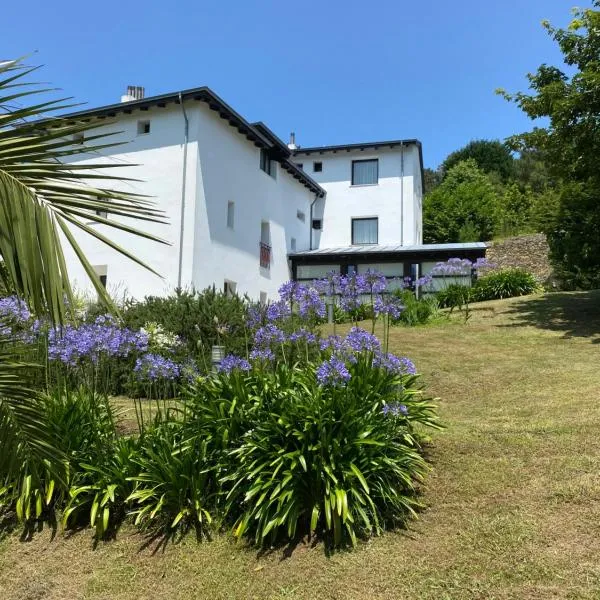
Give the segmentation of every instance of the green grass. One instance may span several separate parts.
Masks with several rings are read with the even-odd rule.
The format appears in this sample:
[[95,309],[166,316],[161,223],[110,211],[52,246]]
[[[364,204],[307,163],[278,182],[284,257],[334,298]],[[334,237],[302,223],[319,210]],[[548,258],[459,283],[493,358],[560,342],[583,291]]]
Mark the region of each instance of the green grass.
[[501,599],[600,598],[600,293],[570,293],[475,304],[474,316],[465,327],[457,321],[433,326],[392,330],[392,350],[414,358],[432,393],[440,397],[440,413],[448,429],[434,435],[431,456],[434,467],[422,497],[427,507],[406,531],[392,532],[359,546],[358,550],[326,556],[322,546],[298,546],[290,552],[279,550],[260,554],[219,535],[212,542],[197,544],[192,537],[154,553],[155,546],[144,547],[144,538],[125,527],[115,540],[94,548],[89,530],[67,536],[46,530],[23,543],[16,532],[0,540],[0,598],[7,600],[42,599],[236,599]]

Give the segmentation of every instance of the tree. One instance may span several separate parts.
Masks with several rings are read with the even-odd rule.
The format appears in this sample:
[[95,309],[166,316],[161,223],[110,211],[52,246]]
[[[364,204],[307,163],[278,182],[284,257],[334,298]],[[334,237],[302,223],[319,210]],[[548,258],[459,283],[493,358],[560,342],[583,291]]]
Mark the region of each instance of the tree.
[[441,182],[443,178],[443,175],[440,169],[434,170],[430,168],[426,168],[423,170],[424,180],[424,188],[423,192],[425,196],[436,188]]
[[424,241],[428,243],[439,243],[481,241],[490,239],[496,231],[498,219],[498,196],[494,185],[487,174],[478,168],[473,158],[459,163],[450,169],[442,183],[424,199],[423,217]]
[[502,181],[505,181],[513,175],[514,169],[514,159],[510,149],[504,144],[497,140],[473,140],[462,148],[450,154],[441,165],[441,169],[445,177],[454,166],[463,161],[471,159],[475,161],[477,167],[485,173],[496,173]]
[[[118,178],[106,169],[113,164],[104,163],[64,164],[65,158],[97,151],[107,147],[105,136],[92,132],[99,125],[70,121],[50,116],[55,112],[73,107],[67,101],[42,99],[38,96],[48,91],[28,82],[25,78],[35,69],[24,67],[21,60],[0,62],[0,259],[2,263],[0,274],[4,288],[15,291],[39,316],[44,316],[57,325],[63,322],[73,299],[61,243],[61,235],[73,249],[95,287],[101,300],[110,307],[111,301],[73,234],[73,229],[87,234],[141,264],[140,260],[89,224],[98,223],[151,239],[160,240],[114,218],[127,217],[138,220],[162,222],[163,216],[147,198],[110,189]],[[48,433],[41,416],[38,395],[30,384],[31,365],[22,365],[12,353],[10,344],[0,342],[0,495],[4,479],[26,464],[32,477],[36,478],[36,468],[52,471],[53,476],[60,477],[61,457],[49,442]],[[91,131],[84,144],[73,144],[73,138]],[[33,100],[29,106],[21,106],[22,101]],[[103,214],[114,215],[111,219],[99,215]]]
[[550,174],[565,183],[560,192],[558,212],[554,227],[548,234],[552,260],[568,287],[583,287],[600,286],[600,150],[600,9],[600,0],[593,0],[591,9],[574,9],[574,18],[566,29],[554,28],[547,21],[542,24],[557,43],[564,56],[564,62],[574,71],[571,75],[554,66],[541,65],[535,73],[528,76],[531,93],[509,94],[502,90],[498,90],[506,99],[518,105],[531,119],[548,118],[549,125],[511,138],[509,142],[515,150],[541,152]]

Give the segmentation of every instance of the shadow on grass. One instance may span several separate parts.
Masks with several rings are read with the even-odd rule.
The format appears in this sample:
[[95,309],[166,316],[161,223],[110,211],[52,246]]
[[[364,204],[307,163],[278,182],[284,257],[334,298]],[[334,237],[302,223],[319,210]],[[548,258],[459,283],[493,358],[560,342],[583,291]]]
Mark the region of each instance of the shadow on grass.
[[511,323],[499,325],[501,327],[511,327],[532,326],[551,331],[563,332],[563,338],[589,338],[592,343],[600,343],[600,289],[586,292],[566,292],[549,293],[534,299],[529,298],[514,302],[505,313],[511,316]]

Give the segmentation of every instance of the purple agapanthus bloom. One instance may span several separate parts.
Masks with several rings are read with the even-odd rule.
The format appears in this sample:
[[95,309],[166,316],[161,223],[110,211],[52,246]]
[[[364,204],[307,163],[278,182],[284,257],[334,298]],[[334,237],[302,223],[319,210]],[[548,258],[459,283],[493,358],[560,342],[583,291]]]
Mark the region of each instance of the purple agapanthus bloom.
[[50,360],[57,360],[71,366],[75,366],[80,362],[86,360],[96,363],[103,357],[125,357],[134,352],[142,352],[148,349],[148,336],[140,332],[135,332],[127,328],[119,327],[111,316],[100,316],[91,324],[84,324],[78,327],[72,326],[67,326],[61,329],[50,329],[48,339],[48,356]]
[[275,359],[275,355],[271,349],[267,347],[268,348],[255,347],[251,351],[249,356],[251,360],[262,361],[272,361]]
[[384,274],[379,271],[368,269],[360,281],[362,287],[361,291],[371,294],[379,294],[385,292],[387,288],[387,280]]
[[231,354],[224,357],[221,362],[219,366],[218,370],[227,374],[231,374],[234,370],[245,371],[249,371],[251,367],[250,363],[245,359],[241,357]]
[[171,380],[177,379],[180,375],[180,366],[171,359],[156,354],[148,353],[137,359],[134,369],[135,377],[140,381],[148,381],[153,382],[160,379]]
[[2,317],[14,324],[22,325],[28,322],[32,316],[26,303],[21,299],[16,296],[11,296],[0,299],[0,317]]
[[273,324],[267,324],[256,331],[254,335],[254,342],[256,346],[267,347],[274,343],[283,343],[285,340],[285,336],[284,332]]
[[291,342],[296,342],[303,339],[310,344],[317,342],[317,338],[315,334],[309,331],[304,328],[300,328],[299,330],[295,331],[288,336],[288,340]]
[[352,377],[347,367],[343,361],[335,356],[333,356],[322,363],[316,370],[316,378],[320,385],[325,386],[334,386],[343,385]]
[[263,305],[256,304],[249,307],[248,310],[246,322],[248,327],[252,329],[258,328],[264,324],[266,317],[266,313],[267,307]]
[[376,315],[379,316],[384,314],[389,315],[390,318],[395,319],[399,318],[404,306],[400,303],[399,299],[393,296],[389,296],[383,297],[377,296],[374,301],[373,309]]
[[376,353],[373,359],[373,366],[382,368],[391,373],[406,375],[415,375],[417,371],[413,362],[409,359],[405,357],[399,357],[391,353]]
[[316,316],[322,318],[326,315],[326,306],[317,289],[313,287],[304,286],[299,289],[298,300],[298,313],[303,317]]
[[427,286],[433,281],[433,277],[431,274],[427,274],[422,276],[415,280],[415,287],[418,288],[422,288]]
[[288,318],[291,314],[291,306],[286,302],[280,299],[280,301],[272,303],[268,305],[266,311],[266,315],[267,321],[272,322],[280,321]]
[[406,405],[395,402],[387,404],[383,407],[382,411],[384,415],[389,416],[394,416],[396,417],[401,415],[403,416],[407,416],[409,411]]
[[369,351],[370,352],[376,352],[380,350],[381,344],[379,340],[375,335],[371,334],[365,330],[358,327],[353,327],[346,336],[345,340],[345,344],[355,352]]

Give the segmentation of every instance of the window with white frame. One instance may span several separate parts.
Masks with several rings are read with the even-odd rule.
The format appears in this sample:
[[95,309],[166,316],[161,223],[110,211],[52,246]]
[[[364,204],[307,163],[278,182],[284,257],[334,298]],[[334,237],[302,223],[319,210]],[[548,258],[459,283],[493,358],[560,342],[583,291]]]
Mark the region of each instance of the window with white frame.
[[356,218],[352,219],[351,231],[352,243],[354,245],[378,244],[378,217],[372,218]]
[[373,185],[378,183],[378,159],[369,159],[367,160],[356,160],[352,161],[352,176],[351,185]]

